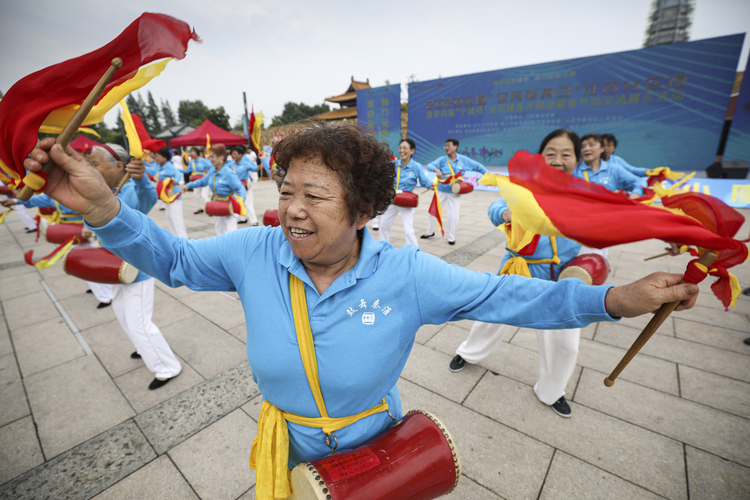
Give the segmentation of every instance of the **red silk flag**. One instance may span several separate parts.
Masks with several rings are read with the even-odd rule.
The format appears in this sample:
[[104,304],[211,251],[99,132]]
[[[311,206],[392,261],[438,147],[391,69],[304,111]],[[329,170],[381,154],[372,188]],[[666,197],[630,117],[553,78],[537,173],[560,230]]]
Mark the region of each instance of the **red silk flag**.
[[142,148],[154,152],[158,151],[166,146],[166,141],[151,138],[146,129],[139,115],[137,114],[131,114],[132,119],[137,133],[140,140]]
[[721,277],[722,284],[717,287],[725,290],[732,288],[732,296],[717,293],[717,288],[711,287],[727,308],[735,297],[739,284],[733,283],[725,270],[748,260],[748,247],[734,238],[745,218],[716,198],[695,193],[686,193],[661,198],[664,208],[642,204],[612,192],[600,185],[576,178],[548,166],[541,155],[532,155],[525,151],[519,151],[509,162],[509,177],[485,175],[482,184],[498,184],[501,194],[513,211],[513,218],[532,233],[568,237],[590,247],[602,248],[654,238],[717,252],[719,256],[710,273]]
[[429,208],[428,213],[436,218],[438,227],[439,227],[442,236],[444,237],[444,231],[442,221],[442,208],[439,199],[437,187],[436,185],[435,188],[433,198]]
[[198,36],[185,22],[163,14],[144,13],[124,30],[117,38],[103,47],[84,55],[43,69],[21,79],[11,87],[0,102],[0,179],[18,189],[23,185],[23,179],[26,174],[23,161],[36,144],[38,130],[48,115],[56,109],[72,104],[80,104],[87,96],[110,65],[112,59],[119,56],[123,61],[123,65],[115,74],[102,95],[133,77],[140,67],[155,60],[168,57],[179,59],[184,58],[189,40],[199,40]]

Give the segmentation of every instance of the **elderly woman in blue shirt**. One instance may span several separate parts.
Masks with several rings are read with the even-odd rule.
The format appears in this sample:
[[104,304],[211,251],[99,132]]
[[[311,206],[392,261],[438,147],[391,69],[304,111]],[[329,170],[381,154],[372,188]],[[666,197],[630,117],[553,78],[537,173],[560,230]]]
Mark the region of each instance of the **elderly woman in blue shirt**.
[[[251,467],[256,469],[256,498],[288,497],[287,467],[328,455],[326,436],[334,432],[340,449],[353,449],[390,427],[392,421],[386,410],[398,419],[402,413],[396,384],[412,348],[417,330],[423,325],[468,319],[538,328],[575,328],[594,322],[641,315],[656,309],[664,302],[682,301],[680,309],[694,306],[699,287],[680,283],[682,275],[659,273],[622,287],[588,286],[575,279],[556,283],[523,277],[480,274],[447,263],[410,245],[399,249],[373,239],[365,228],[367,221],[386,210],[395,194],[393,169],[388,148],[354,126],[336,126],[320,122],[303,129],[279,142],[274,152],[280,174],[279,227],[252,228],[201,240],[178,239],[154,224],[150,219],[120,203],[93,170],[70,148],[67,153],[52,140],[43,140],[24,165],[36,172],[50,156],[57,166],[49,176],[46,191],[80,213],[108,248],[143,271],[175,287],[184,285],[196,290],[238,291],[245,311],[248,361],[263,397],[258,434],[251,451]],[[325,419],[313,391],[321,395],[329,419]],[[263,290],[264,300],[256,301],[258,290]]]
[[234,146],[231,151],[231,160],[229,160],[229,165],[242,183],[246,190],[245,205],[248,216],[241,216],[239,223],[247,223],[249,218],[251,225],[258,226],[258,221],[254,206],[254,200],[251,185],[250,173],[255,169],[257,171],[257,165],[253,164],[249,157],[245,155],[245,148],[242,146]]
[[[184,174],[201,174],[205,175],[210,169],[212,166],[210,161],[202,156],[198,148],[192,147],[190,150],[190,156],[186,169],[179,169],[180,172]],[[210,188],[206,186],[200,188],[193,188],[193,193],[194,197],[198,202],[200,208],[193,213],[195,214],[199,214],[204,212],[205,204],[210,200],[211,196]],[[189,179],[188,182],[189,182],[195,179]]]

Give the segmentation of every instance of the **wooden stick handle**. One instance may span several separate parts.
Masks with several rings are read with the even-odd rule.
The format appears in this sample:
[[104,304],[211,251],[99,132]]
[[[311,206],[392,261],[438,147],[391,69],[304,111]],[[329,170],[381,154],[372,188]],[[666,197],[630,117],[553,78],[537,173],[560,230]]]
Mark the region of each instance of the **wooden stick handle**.
[[[122,67],[123,61],[119,58],[114,58],[111,62],[110,66],[83,102],[56,140],[56,144],[60,144],[65,150],[72,138],[87,116],[116,71]],[[27,201],[34,193],[33,189],[25,185],[17,194],[16,198],[20,200]],[[42,171],[49,174],[55,163],[51,159],[42,167]]]
[[129,180],[130,176],[129,172],[126,172],[125,174],[119,183],[114,193],[115,197],[117,195],[128,180]]
[[665,256],[669,255],[671,253],[668,251],[663,253],[662,253],[645,258],[644,261],[648,261],[651,260]]
[[[674,310],[679,305],[680,301],[663,304],[655,314],[635,341],[609,376],[604,379],[604,385],[610,387],[614,384],[615,380],[624,369],[658,329],[661,325]],[[711,266],[716,260],[718,256],[716,253],[708,251],[701,256],[698,262],[707,268]]]

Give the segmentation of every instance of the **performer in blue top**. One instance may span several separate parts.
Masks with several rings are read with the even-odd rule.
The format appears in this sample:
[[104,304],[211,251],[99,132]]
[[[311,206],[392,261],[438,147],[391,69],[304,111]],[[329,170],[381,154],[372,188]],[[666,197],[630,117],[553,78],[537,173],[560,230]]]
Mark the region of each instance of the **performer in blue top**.
[[[353,449],[389,427],[392,421],[386,409],[397,419],[402,415],[397,383],[421,325],[468,319],[538,328],[577,328],[592,322],[640,315],[655,310],[664,302],[681,301],[680,309],[694,306],[699,287],[680,283],[683,275],[657,273],[625,287],[587,286],[575,279],[556,283],[517,276],[496,276],[468,271],[407,245],[399,249],[371,238],[364,226],[375,215],[385,211],[394,195],[394,172],[387,147],[354,126],[319,123],[302,129],[281,141],[274,150],[281,181],[279,205],[280,227],[251,228],[212,238],[189,240],[174,237],[140,213],[120,203],[95,171],[69,149],[67,153],[51,139],[44,139],[24,163],[29,170],[38,172],[50,156],[57,166],[49,175],[46,192],[79,211],[109,250],[171,286],[187,286],[196,290],[238,291],[245,311],[248,360],[264,399],[251,458],[261,498],[289,496],[287,467],[326,456],[330,452],[322,427],[335,434],[339,449]],[[329,420],[323,420],[310,384],[319,389]],[[255,300],[260,289],[265,300]]]
[[[186,168],[179,171],[185,174],[196,175],[201,174],[205,175],[211,167],[211,163],[208,159],[203,157],[197,147],[191,147],[189,152],[190,154],[188,164]],[[200,208],[193,213],[195,214],[199,214],[204,212],[206,202],[210,201],[211,195],[210,188],[207,186],[199,188],[193,188],[193,196],[198,201]],[[189,182],[195,179],[188,179]]]
[[[399,146],[398,151],[400,158],[394,161],[394,165],[397,173],[394,186],[398,192],[413,192],[418,182],[422,188],[430,188],[431,182],[422,165],[412,159],[416,146],[412,139],[407,138],[402,140]],[[379,237],[380,241],[389,241],[391,227],[396,217],[400,212],[404,229],[406,244],[418,246],[418,242],[414,232],[413,224],[415,208],[400,206],[392,203],[381,217]]]
[[[156,177],[158,181],[171,177],[173,180],[173,186],[172,190],[174,194],[181,193],[181,188],[179,183],[182,176],[175,166],[171,161],[172,152],[166,147],[159,150],[155,156],[155,161],[159,166],[159,170]],[[179,196],[171,202],[166,203],[166,218],[169,231],[179,237],[188,238],[184,221],[182,209],[182,201]]]
[[[137,350],[131,354],[131,358],[142,360],[154,377],[148,386],[151,391],[164,385],[181,373],[182,366],[159,329],[152,321],[155,281],[152,277],[140,271],[135,281],[129,284],[112,285],[112,305],[119,323]],[[157,201],[157,194],[155,188],[144,174],[145,168],[142,161],[131,158],[124,148],[114,143],[93,147],[91,155],[91,164],[102,176],[106,185],[114,192],[127,171],[132,181],[126,182],[117,195],[117,199],[124,205],[144,214],[148,213]]]
[[602,185],[611,191],[625,191],[629,193],[630,198],[637,198],[644,195],[644,188],[639,178],[620,167],[602,159],[604,151],[604,143],[602,135],[591,133],[584,135],[581,139],[581,152],[582,160],[573,172],[573,176]]
[[[245,188],[237,176],[229,166],[226,148],[221,143],[211,147],[209,159],[212,167],[203,178],[188,183],[182,187],[183,192],[190,188],[194,189],[207,187],[213,191],[212,200],[228,201],[230,197],[236,194],[243,200],[246,194]],[[214,216],[214,220],[217,236],[237,229],[238,213],[226,216]]]
[[613,134],[603,134],[602,136],[605,145],[602,159],[615,164],[626,170],[630,173],[638,177],[646,177],[648,169],[636,167],[631,165],[622,158],[614,154],[616,148],[618,144],[617,140]]
[[[540,372],[538,380],[533,389],[539,400],[561,416],[570,417],[571,409],[564,396],[567,383],[575,369],[581,328],[537,329],[537,336],[539,347]],[[524,255],[506,248],[507,252],[500,265],[501,272],[510,259],[522,259],[528,268],[530,276],[547,281],[556,281],[564,265],[579,254],[582,245],[570,239],[540,235],[533,253]],[[457,372],[463,369],[466,362],[474,364],[480,362],[488,356],[508,334],[515,331],[516,327],[476,321],[473,325],[468,338],[462,342],[449,366],[451,371]],[[545,158],[549,166],[570,174],[575,169],[580,155],[580,140],[574,132],[561,129],[551,133],[542,141],[539,151]],[[512,213],[502,197],[490,206],[488,214],[493,224],[497,226],[511,222]],[[505,273],[511,272],[514,268],[509,266]]]
[[254,202],[251,184],[250,174],[254,167],[257,171],[257,165],[254,165],[246,155],[244,146],[234,146],[231,151],[231,155],[232,159],[228,161],[228,166],[231,167],[242,183],[246,190],[245,206],[247,212],[247,216],[240,216],[239,224],[243,224],[248,222],[248,218],[253,226],[258,226],[258,221],[254,206]]
[[[457,174],[461,171],[474,171],[483,174],[487,172],[486,168],[481,164],[463,155],[457,153],[459,141],[453,138],[448,138],[445,143],[444,148],[446,155],[426,165],[427,170],[434,170],[439,179],[445,176]],[[449,245],[455,245],[455,235],[459,219],[460,201],[461,195],[452,193],[450,184],[438,184],[439,197],[442,205],[443,223],[447,229]],[[420,237],[425,239],[435,236],[436,218],[430,214],[426,233]]]

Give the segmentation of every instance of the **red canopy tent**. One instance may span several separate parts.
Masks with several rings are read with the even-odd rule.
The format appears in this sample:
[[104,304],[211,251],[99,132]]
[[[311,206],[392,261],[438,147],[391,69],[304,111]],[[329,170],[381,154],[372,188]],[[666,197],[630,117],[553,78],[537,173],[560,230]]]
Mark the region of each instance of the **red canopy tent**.
[[70,146],[75,150],[82,154],[90,152],[96,146],[101,146],[102,144],[91,139],[83,135],[78,135],[74,140],[70,142]]
[[209,135],[211,145],[220,144],[227,146],[247,144],[247,140],[245,137],[230,133],[218,127],[207,119],[193,131],[185,135],[174,138],[169,141],[169,147],[194,146],[204,146],[207,140],[206,135]]

